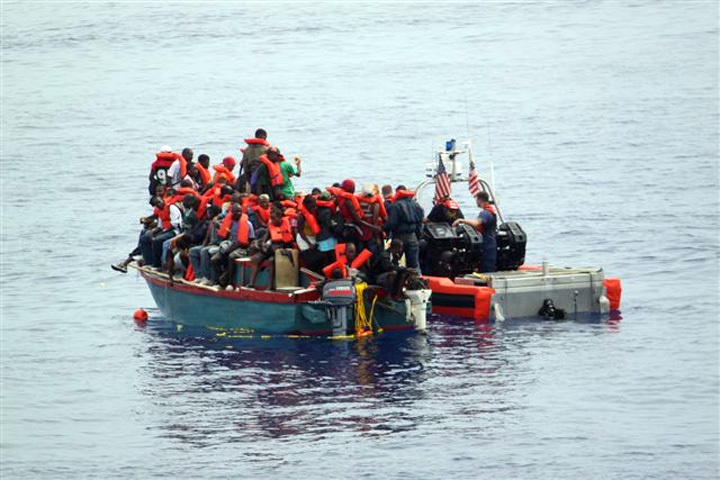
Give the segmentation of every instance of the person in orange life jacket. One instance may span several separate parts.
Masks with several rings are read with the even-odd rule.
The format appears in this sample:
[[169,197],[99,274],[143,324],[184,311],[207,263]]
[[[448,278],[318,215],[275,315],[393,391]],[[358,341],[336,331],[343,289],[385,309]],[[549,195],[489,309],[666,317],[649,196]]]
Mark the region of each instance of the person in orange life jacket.
[[204,238],[201,244],[189,250],[189,258],[195,272],[195,282],[204,285],[214,285],[217,281],[217,275],[211,264],[211,259],[219,250],[219,244],[222,240],[218,234],[221,224],[220,218],[221,208],[211,205],[207,208],[208,222],[206,233]]
[[429,214],[428,213],[427,219],[429,222],[453,224],[456,220],[465,218],[457,202],[448,196],[438,201],[434,201],[434,206]]
[[191,186],[194,190],[199,191],[201,187],[201,179],[199,170],[197,167],[198,163],[190,163],[187,168],[187,173],[183,180],[183,181],[187,181],[186,180],[191,182]]
[[250,191],[257,195],[258,193],[255,188],[257,177],[257,170],[260,165],[259,157],[265,154],[270,146],[267,140],[267,133],[264,129],[260,128],[256,130],[254,138],[244,139],[247,146],[243,151],[243,156],[241,160],[241,170],[245,180],[244,185],[245,191]]
[[257,278],[261,263],[270,258],[270,285],[272,286],[274,282],[274,257],[276,249],[291,248],[294,246],[292,229],[288,218],[284,216],[281,209],[271,206],[270,221],[267,232],[258,240],[259,246],[259,251],[252,256],[252,268],[250,282],[248,286],[253,289]]
[[236,163],[235,158],[228,156],[223,159],[222,164],[212,166],[215,173],[213,177],[213,181],[217,182],[223,176],[226,180],[226,184],[233,187],[236,181],[235,175],[232,173]]
[[357,243],[362,233],[361,227],[365,223],[362,219],[362,212],[359,201],[354,195],[355,191],[355,183],[352,179],[347,179],[342,182],[339,190],[331,189],[331,193],[335,194],[338,212],[342,217],[344,221],[342,228],[341,240],[346,242]]
[[283,180],[281,186],[275,186],[274,188],[276,195],[280,193],[284,194],[287,199],[293,199],[295,196],[295,192],[291,177],[295,176],[300,177],[302,174],[302,161],[299,156],[295,156],[292,163],[283,159],[279,164],[280,170]]
[[481,210],[477,219],[459,219],[454,222],[453,227],[464,223],[473,227],[482,234],[483,240],[483,247],[482,260],[480,268],[480,273],[488,273],[497,271],[497,244],[496,240],[497,224],[497,215],[494,207],[489,201],[489,196],[487,192],[481,190],[476,197],[476,204]]
[[156,153],[156,160],[151,165],[149,177],[149,186],[148,188],[150,195],[154,195],[158,185],[169,185],[168,178],[168,170],[179,155],[173,152],[170,146],[165,145],[161,147],[160,152]]
[[[251,243],[256,237],[255,231],[253,226],[249,219],[247,214],[243,213],[242,205],[238,203],[233,203],[229,214],[225,216],[218,232],[218,236],[222,238],[218,250],[211,259],[211,264],[215,270],[220,285],[229,289],[233,288],[233,283],[235,260],[241,258],[248,256],[248,252]],[[218,275],[224,265],[224,273]]]
[[279,163],[284,162],[284,158],[277,147],[273,146],[268,149],[265,155],[260,156],[258,160],[260,163],[255,174],[255,180],[253,192],[258,195],[264,193],[269,195],[272,201],[276,198],[276,187],[283,185],[283,178]]
[[392,185],[383,185],[381,189],[381,193],[383,198],[384,205],[387,212],[389,212],[390,206],[392,205],[393,195]]
[[155,230],[159,221],[157,212],[159,204],[161,210],[163,204],[161,198],[156,197],[152,197],[148,203],[155,208],[152,214],[146,217],[141,217],[139,221],[142,226],[142,228],[138,238],[138,242],[135,249],[129,253],[126,259],[122,262],[115,264],[111,264],[112,269],[121,273],[127,273],[127,265],[140,256],[142,252],[140,244],[140,239],[146,234]]
[[311,196],[305,196],[298,214],[297,223],[297,233],[296,242],[300,251],[300,257],[304,264],[311,270],[315,272],[321,272],[324,265],[324,254],[318,250],[317,237],[322,231],[318,218],[317,200]]
[[187,196],[182,198],[185,211],[183,218],[184,231],[170,240],[166,240],[164,246],[167,250],[165,257],[165,264],[169,277],[171,283],[173,279],[172,277],[175,272],[184,272],[189,264],[189,250],[196,245],[202,243],[207,233],[208,224],[219,209],[211,206],[212,209],[210,215],[206,210],[202,216],[198,215],[198,210],[200,201],[198,197],[194,197],[186,199]]
[[407,270],[399,266],[399,261],[403,254],[404,246],[402,241],[396,238],[392,240],[388,249],[383,250],[380,254],[373,255],[361,270],[368,282],[372,284],[381,285],[393,298],[402,297],[402,288],[408,275]]
[[180,157],[176,159],[170,167],[167,172],[170,186],[176,187],[186,176],[188,167],[192,162],[194,154],[192,149],[188,148],[184,148],[181,153]]
[[143,256],[144,264],[148,267],[155,269],[160,269],[162,265],[162,247],[164,242],[178,234],[182,229],[182,217],[183,215],[182,202],[175,200],[173,190],[169,188],[168,192],[171,196],[166,197],[161,214],[167,217],[167,222],[160,233],[151,233],[142,237],[140,242]]
[[210,172],[210,157],[206,154],[200,154],[196,163],[195,166],[198,171],[198,177],[196,180],[199,185],[199,190],[201,190],[208,186],[212,181],[212,176]]
[[362,193],[358,198],[363,215],[362,216],[361,234],[359,238],[361,247],[366,248],[375,254],[379,254],[382,250],[381,244],[383,228],[380,224],[380,206],[375,193],[374,184],[363,184]]
[[167,239],[162,243],[161,260],[165,270],[171,271],[170,265],[173,260],[174,256],[177,252],[171,249],[175,241],[187,231],[193,228],[200,221],[197,215],[197,211],[200,202],[198,197],[192,193],[188,193],[183,196],[181,201],[182,211],[181,232],[171,238]]
[[329,192],[323,192],[318,198],[316,202],[317,210],[316,218],[320,228],[320,232],[316,236],[317,249],[321,256],[320,265],[318,266],[319,270],[313,270],[317,272],[322,271],[322,268],[334,261],[334,251],[337,240],[335,234],[338,224],[335,217],[335,213],[331,195]]
[[393,238],[400,239],[403,243],[403,248],[407,267],[419,271],[419,239],[424,217],[424,213],[422,207],[413,199],[414,193],[406,190],[405,185],[399,185],[396,191],[395,199],[388,213],[388,218],[384,228]]
[[263,228],[267,228],[267,225],[270,219],[270,208],[271,208],[269,196],[267,194],[263,194],[258,197],[258,204],[250,208],[255,213],[254,218],[254,225],[256,229]]

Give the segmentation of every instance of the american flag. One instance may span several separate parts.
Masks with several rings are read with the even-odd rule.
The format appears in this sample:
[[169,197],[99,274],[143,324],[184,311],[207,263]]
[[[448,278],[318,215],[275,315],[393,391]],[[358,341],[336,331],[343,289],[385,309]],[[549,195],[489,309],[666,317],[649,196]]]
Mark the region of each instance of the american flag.
[[435,200],[438,201],[450,196],[451,190],[450,180],[441,157],[440,159],[435,178]]
[[475,166],[474,162],[470,161],[470,170],[468,180],[468,185],[470,193],[474,197],[481,191],[479,179]]

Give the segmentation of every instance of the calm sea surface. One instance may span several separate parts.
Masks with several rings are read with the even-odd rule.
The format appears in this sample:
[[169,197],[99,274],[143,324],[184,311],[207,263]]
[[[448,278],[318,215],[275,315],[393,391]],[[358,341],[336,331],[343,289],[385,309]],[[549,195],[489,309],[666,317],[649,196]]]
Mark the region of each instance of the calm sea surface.
[[[1,8],[1,190],[2,196],[0,477],[5,478],[536,478],[709,479],[718,477],[718,292],[718,4],[714,1],[621,2],[280,4],[99,2],[3,2]],[[601,266],[624,281],[622,319],[556,322],[518,321],[488,326],[433,317],[428,335],[386,334],[360,343],[313,340],[246,340],[229,344],[170,335],[142,279],[112,273],[108,265],[123,258],[137,239],[139,216],[146,214],[146,174],[158,146],[191,147],[216,161],[236,150],[261,125],[285,154],[304,156],[306,174],[296,182],[303,189],[351,177],[359,181],[417,185],[433,149],[449,138],[472,139],[481,174],[489,176],[490,160],[505,216],[521,223],[529,237],[528,263]],[[151,321],[145,329],[134,325],[130,315],[138,307],[150,309]],[[473,212],[463,184],[453,186],[468,213]]]

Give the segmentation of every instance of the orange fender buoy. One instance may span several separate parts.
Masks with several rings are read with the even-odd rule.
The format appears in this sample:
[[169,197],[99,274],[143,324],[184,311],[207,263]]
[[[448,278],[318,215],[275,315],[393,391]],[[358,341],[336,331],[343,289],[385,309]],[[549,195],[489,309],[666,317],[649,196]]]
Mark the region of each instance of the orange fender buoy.
[[144,322],[148,320],[148,314],[144,309],[140,308],[135,311],[133,315],[134,320],[138,322]]

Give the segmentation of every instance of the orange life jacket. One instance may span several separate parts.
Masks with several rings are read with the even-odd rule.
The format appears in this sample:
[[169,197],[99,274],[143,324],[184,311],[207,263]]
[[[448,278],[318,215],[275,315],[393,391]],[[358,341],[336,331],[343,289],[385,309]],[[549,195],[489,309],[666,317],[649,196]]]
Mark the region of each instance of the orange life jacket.
[[305,206],[301,203],[299,206],[299,210],[308,226],[309,226],[314,235],[320,234],[321,229],[319,225],[315,216],[305,208]]
[[449,199],[445,201],[444,200],[443,205],[449,209],[455,210],[459,209],[459,206],[457,202]]
[[207,185],[211,180],[211,176],[209,171],[203,166],[198,162],[195,165],[198,170],[203,186]]
[[153,215],[157,217],[161,222],[162,228],[165,230],[169,229],[171,226],[168,208],[163,208],[153,207]]
[[180,187],[176,189],[176,193],[183,196],[189,194],[196,196],[199,196],[198,192],[194,189],[190,187]]
[[295,202],[291,200],[283,200],[279,203],[285,208],[291,208],[296,209],[298,208],[298,204]]
[[176,160],[183,157],[179,154],[174,152],[157,152],[156,155],[156,161],[160,161],[163,167],[168,168]]
[[283,217],[281,225],[277,226],[270,222],[268,226],[269,231],[272,242],[279,243],[291,243],[293,240],[291,225],[288,217]]
[[200,197],[200,202],[198,207],[197,214],[198,218],[202,218],[205,214],[207,209],[208,202],[212,199],[209,197],[204,196]]
[[221,164],[217,165],[214,165],[213,168],[216,172],[213,178],[215,182],[221,177],[226,178],[228,185],[232,186],[236,183],[236,178],[231,171]]
[[336,261],[327,266],[323,269],[323,273],[329,280],[332,276],[332,272],[337,269],[341,270],[342,276],[341,278],[348,278],[347,262],[347,258],[345,254],[346,250],[346,243],[340,243],[336,244],[334,249],[335,253]]
[[260,217],[260,218],[264,224],[268,223],[270,219],[270,207],[264,208],[259,205],[256,205],[250,208]]
[[332,200],[318,200],[317,199],[316,204],[318,208],[328,208],[332,210],[334,213],[336,205],[334,201]]
[[398,190],[393,198],[393,202],[401,198],[407,197],[411,198],[415,196],[415,192],[407,190]]
[[270,161],[267,155],[262,155],[257,159],[264,164],[267,168],[272,186],[281,186],[284,182],[284,180],[280,168],[279,164],[274,162]]
[[350,212],[350,208],[354,210],[359,218],[363,218],[363,212],[360,206],[360,202],[356,196],[340,188],[334,187],[326,187],[329,192],[337,197],[337,207],[347,222],[351,222],[354,220]]
[[373,253],[368,249],[364,249],[351,263],[351,268],[357,269],[361,267],[372,257]]
[[[249,246],[249,224],[247,215],[241,215],[238,221],[237,238],[238,243],[242,246]],[[228,213],[225,217],[219,229],[218,234],[221,238],[226,239],[230,231],[233,221],[232,214]]]
[[245,140],[244,138],[245,143],[249,145],[252,144],[258,144],[266,146],[270,146],[270,145],[265,139],[255,138],[246,138]]

